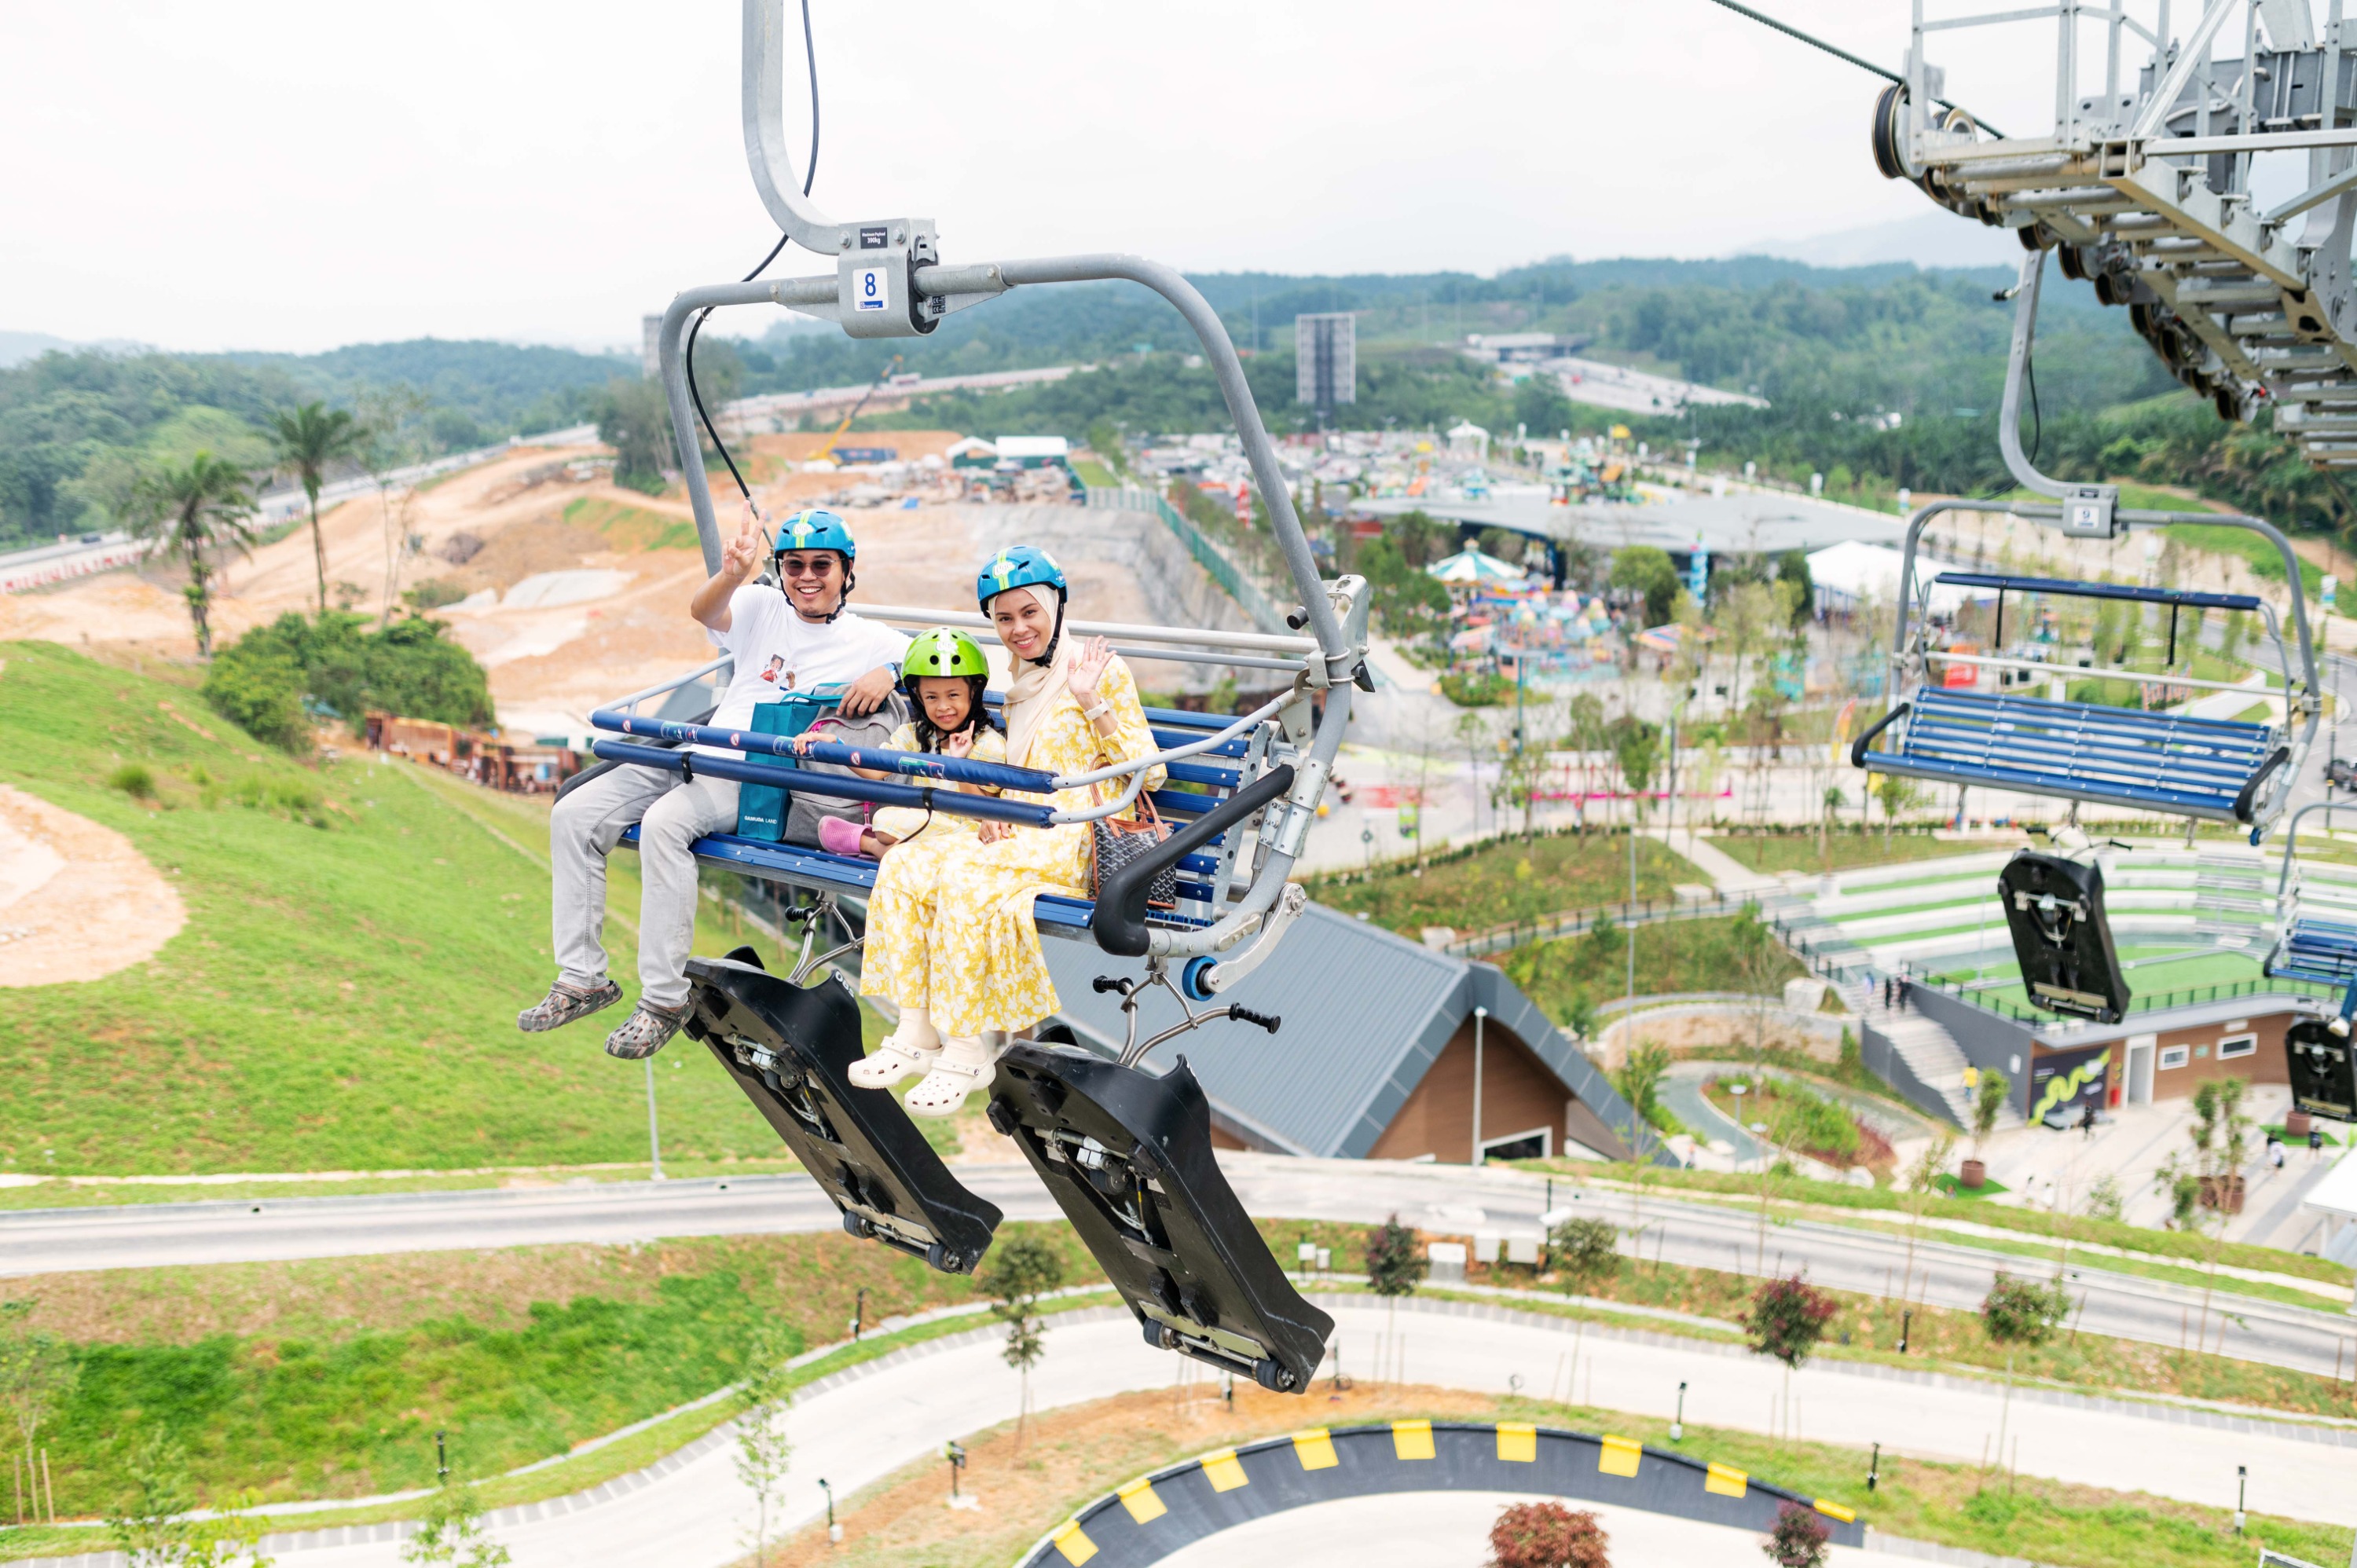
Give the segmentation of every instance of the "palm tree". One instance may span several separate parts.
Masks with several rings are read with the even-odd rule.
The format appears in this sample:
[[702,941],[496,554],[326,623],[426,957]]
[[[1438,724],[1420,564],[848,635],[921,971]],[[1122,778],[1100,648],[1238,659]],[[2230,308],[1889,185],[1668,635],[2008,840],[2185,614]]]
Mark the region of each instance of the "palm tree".
[[318,497],[324,470],[333,462],[354,455],[367,433],[350,411],[329,408],[317,401],[272,415],[272,435],[276,447],[280,472],[290,473],[299,480],[307,499],[315,554],[319,614],[324,615],[326,601],[324,543],[319,523]]
[[165,467],[141,478],[135,492],[135,510],[139,536],[156,540],[159,553],[184,562],[191,578],[185,590],[200,658],[210,659],[211,633],[209,618],[213,567],[208,553],[228,547],[250,554],[253,538],[252,517],[253,503],[242,469],[201,449],[183,464]]

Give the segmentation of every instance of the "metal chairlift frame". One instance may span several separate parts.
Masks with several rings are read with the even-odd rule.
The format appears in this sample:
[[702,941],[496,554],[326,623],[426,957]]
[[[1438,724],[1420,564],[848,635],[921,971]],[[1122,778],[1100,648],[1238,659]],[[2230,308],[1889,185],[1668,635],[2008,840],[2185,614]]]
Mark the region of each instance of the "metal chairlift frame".
[[[2052,669],[2031,661],[1935,651],[1926,644],[1930,581],[1919,581],[1918,562],[1923,532],[1932,520],[1951,510],[1996,511],[2029,519],[2075,538],[2115,539],[2132,529],[2190,522],[2249,529],[2275,545],[2284,563],[2299,659],[2298,680],[2285,659],[2286,724],[2282,738],[2288,756],[2271,779],[2255,775],[2266,786],[2245,820],[2229,810],[2124,803],[2115,792],[2058,781],[2038,785],[1992,780],[1986,786],[2010,792],[2096,803],[2117,804],[2197,819],[2250,822],[2255,845],[2284,808],[2311,745],[2321,715],[2319,680],[2298,557],[2282,532],[2262,519],[2239,514],[2188,513],[2120,508],[2117,485],[2067,485],[2035,469],[2021,447],[2018,425],[2022,392],[2034,336],[2044,252],[2026,253],[2014,295],[2016,309],[1997,434],[2007,469],[2021,487],[2054,499],[2050,502],[1996,501],[1959,498],[1931,502],[1912,513],[1905,537],[1885,716],[1853,743],[1852,762],[1862,768],[1968,785],[1978,782],[1949,771],[1912,767],[1898,754],[1868,750],[1874,737],[1903,719],[1910,703],[1899,689],[1910,671],[1928,683],[1932,660],[1985,667]],[[2169,677],[2171,684],[2232,687],[2230,683]],[[2098,670],[2092,672],[2150,681],[2150,672]],[[2270,608],[2266,621],[2280,650],[2282,633]]]
[[[705,725],[730,664],[719,660],[599,709],[595,755],[612,762],[780,785],[790,789],[1040,826],[1097,820],[1130,807],[1154,768],[1228,792],[1222,800],[1178,795],[1168,806],[1194,820],[1102,881],[1085,924],[1104,952],[1146,960],[1146,983],[1204,1003],[1268,958],[1307,904],[1290,878],[1349,722],[1353,686],[1373,689],[1365,662],[1368,597],[1362,578],[1323,582],[1232,341],[1213,309],[1175,268],[1119,253],[942,265],[930,219],[834,221],[802,197],[781,132],[783,0],[743,0],[742,117],[748,163],[762,201],[790,241],[834,262],[832,276],[717,284],[683,291],[663,315],[657,353],[706,570],[717,573],[724,551],[696,433],[682,345],[690,318],[716,306],[772,304],[836,323],[852,338],[913,337],[1013,287],[1060,282],[1133,280],[1168,299],[1195,331],[1222,391],[1301,603],[1288,621],[1307,638],[1065,621],[1071,633],[1106,636],[1125,656],[1290,672],[1291,688],[1240,719],[1149,712],[1160,749],[1147,758],[1072,775],[944,757],[814,744],[799,758],[894,773],[892,783],[799,768],[785,738]],[[1318,1364],[1332,1320],[1298,1298],[1212,1159],[1207,1105],[1182,1058],[1161,1078],[1134,1065],[1168,1032],[1114,1060],[1045,1041],[1017,1041],[1002,1059],[989,1115],[1021,1147],[1157,1344],[1251,1376],[1274,1391],[1300,1391]],[[780,988],[747,963],[702,963],[694,994],[696,1031],[787,1140],[826,1168],[848,1229],[926,1255],[935,1267],[972,1269],[996,1212],[920,1159],[900,1160],[874,1113],[906,1120],[882,1091],[853,1090],[841,1074],[858,1040],[837,995],[826,1018],[798,990],[832,955],[813,952],[830,924],[859,941],[836,906],[874,867],[718,834],[697,844],[698,856],[820,896],[803,908],[802,954]],[[1209,911],[1199,917],[1149,912],[1149,886],[1158,873],[1183,865]],[[1038,796],[1113,783],[1115,800],[1073,810],[941,788],[963,782]],[[863,615],[894,624],[963,626],[996,641],[982,615],[863,605]],[[1189,1012],[1189,1027],[1227,1017],[1275,1030],[1278,1021],[1229,1005]],[[1074,935],[1070,901],[1041,897],[1040,929]],[[1187,760],[1209,753],[1233,765],[1208,769]],[[1239,861],[1248,838],[1253,860],[1239,891]],[[726,747],[735,757],[691,753],[691,744]]]

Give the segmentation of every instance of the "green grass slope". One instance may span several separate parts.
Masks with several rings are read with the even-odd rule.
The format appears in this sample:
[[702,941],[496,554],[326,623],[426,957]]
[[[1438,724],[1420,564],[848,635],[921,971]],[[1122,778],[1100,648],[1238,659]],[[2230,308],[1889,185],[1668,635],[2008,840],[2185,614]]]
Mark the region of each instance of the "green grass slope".
[[[49,1174],[434,1168],[643,1159],[647,1125],[642,1072],[603,1056],[604,1017],[548,1036],[520,1035],[512,1017],[550,979],[544,805],[508,801],[405,766],[348,760],[312,768],[270,753],[206,710],[188,688],[113,669],[52,644],[0,644],[0,779],[124,833],[180,892],[188,923],[154,959],[95,982],[0,991],[0,1170]],[[683,1041],[656,1058],[665,1153],[693,1159],[776,1155],[777,1141],[702,1049]],[[142,803],[105,782],[119,767],[147,768],[158,798]],[[636,914],[636,865],[617,854],[610,908]],[[636,962],[630,927],[608,920],[609,952],[626,984]],[[698,950],[722,951],[732,939],[716,929],[699,931]]]

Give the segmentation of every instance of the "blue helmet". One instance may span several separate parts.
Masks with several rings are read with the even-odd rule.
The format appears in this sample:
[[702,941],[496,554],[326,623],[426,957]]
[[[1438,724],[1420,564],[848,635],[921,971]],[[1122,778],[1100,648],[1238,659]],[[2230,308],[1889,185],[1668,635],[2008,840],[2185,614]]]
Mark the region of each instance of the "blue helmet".
[[831,550],[840,553],[847,565],[856,561],[856,544],[842,518],[834,512],[816,508],[805,508],[780,522],[770,552],[774,555],[789,550]]
[[985,563],[977,577],[976,590],[978,606],[986,615],[991,600],[999,594],[1017,587],[1044,585],[1053,587],[1060,604],[1069,595],[1064,573],[1046,550],[1032,545],[1017,545],[1001,550]]

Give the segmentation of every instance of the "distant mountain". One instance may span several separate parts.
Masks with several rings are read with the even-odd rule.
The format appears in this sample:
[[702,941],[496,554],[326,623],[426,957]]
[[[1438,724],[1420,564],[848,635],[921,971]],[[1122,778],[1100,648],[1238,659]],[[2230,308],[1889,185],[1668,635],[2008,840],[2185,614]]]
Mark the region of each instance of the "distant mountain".
[[0,369],[6,369],[52,350],[69,352],[90,350],[116,352],[135,350],[142,346],[125,339],[107,339],[91,343],[80,343],[45,333],[0,330]]
[[2018,268],[2023,252],[2013,231],[1986,226],[1942,210],[1928,210],[1903,220],[1835,231],[1808,238],[1768,241],[1745,247],[1748,253],[1793,260],[1822,269],[1848,269],[1891,263],[1910,263],[1931,270],[1988,267]]

